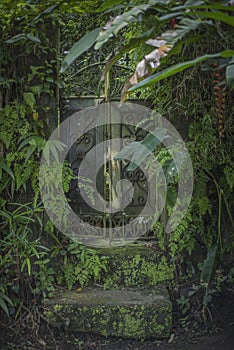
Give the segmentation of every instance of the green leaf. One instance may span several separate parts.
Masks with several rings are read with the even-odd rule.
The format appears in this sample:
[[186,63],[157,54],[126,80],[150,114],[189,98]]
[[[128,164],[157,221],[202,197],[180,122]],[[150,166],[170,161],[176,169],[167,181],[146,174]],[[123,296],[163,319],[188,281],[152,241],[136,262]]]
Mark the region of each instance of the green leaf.
[[43,150],[43,155],[46,161],[47,165],[51,164],[50,163],[50,151],[48,143],[47,142]]
[[94,12],[102,12],[110,8],[112,9],[115,6],[122,3],[122,0],[106,0],[102,5],[101,4],[99,8],[98,6],[98,9]]
[[167,78],[187,69],[199,63],[207,60],[211,58],[220,57],[229,57],[233,55],[234,51],[232,50],[226,50],[222,52],[214,54],[209,54],[195,58],[194,60],[188,61],[181,63],[175,65],[159,72],[145,79],[128,90],[130,92],[147,86]]
[[[33,135],[25,138],[20,144],[18,148],[18,151],[23,148],[23,147],[28,146],[28,147],[25,159],[25,163],[28,161],[31,156],[35,151],[39,152],[43,149],[45,145],[45,141],[41,136]],[[22,137],[19,139],[22,140]]]
[[50,162],[50,156],[52,155],[54,159],[58,164],[59,160],[59,156],[58,154],[62,152],[67,146],[63,143],[57,140],[48,140],[46,143],[45,147],[43,149],[44,156],[47,164],[51,163]]
[[[210,3],[205,4],[205,2],[203,1],[197,1],[190,4],[188,3],[184,5],[180,6],[175,6],[177,7],[172,8],[172,12],[173,11],[192,9],[215,9],[233,12],[234,10],[234,6],[228,6],[223,4],[215,3],[210,2]],[[196,15],[196,12],[192,12],[195,13]]]
[[0,298],[4,299],[6,301],[12,306],[13,306],[13,304],[10,298],[4,293],[0,292]]
[[21,40],[25,39],[25,34],[18,34],[12,37],[12,38],[5,41],[5,43],[9,44],[17,42]]
[[31,263],[29,258],[26,258],[23,262],[21,268],[21,273],[24,269],[25,265],[27,265],[28,275],[31,276]]
[[130,165],[129,165],[127,170],[130,171],[134,171],[154,150],[157,146],[158,145],[165,139],[167,131],[163,128],[158,128],[153,131],[153,132],[148,134],[143,141],[139,142],[132,142],[121,150],[118,154],[114,159],[117,160],[131,159]]
[[219,246],[215,245],[208,250],[208,253],[203,265],[200,279],[202,284],[203,284],[207,287],[209,286],[215,269],[215,265],[216,261],[218,247]]
[[226,77],[227,83],[230,87],[234,88],[234,56],[230,61],[228,65],[227,64],[226,73]]
[[62,73],[71,65],[74,60],[78,58],[81,54],[88,50],[95,43],[98,36],[102,28],[96,28],[96,29],[90,32],[81,38],[78,42],[74,44],[70,51],[65,58],[62,64],[60,71],[60,73]]
[[229,5],[231,6],[227,5],[229,6],[223,4],[215,3],[210,2],[209,4],[205,5],[198,6],[199,9],[210,9],[219,10],[223,10],[227,12],[233,12],[234,10],[234,6],[232,5],[233,6]]
[[152,6],[150,4],[146,4],[144,5],[139,5],[124,13],[114,18],[114,19],[107,29],[103,30],[99,33],[95,47],[96,50],[101,48],[105,42],[107,42],[113,35],[117,36],[118,32],[123,28],[129,24],[129,23],[142,21],[142,16],[139,16],[145,11]]
[[[201,11],[196,11],[196,15],[202,15],[204,17],[212,19],[223,22],[229,25],[234,26],[234,17],[225,14],[220,11],[211,12]],[[227,9],[228,11],[228,8]]]
[[128,159],[133,156],[134,153],[139,149],[140,149],[140,142],[131,142],[120,151],[114,158],[116,160],[121,160]]
[[172,208],[174,207],[175,203],[176,203],[177,195],[176,191],[172,188],[171,189],[169,185],[167,188],[166,199],[168,205]]
[[220,54],[220,57],[227,58],[229,58],[233,56],[234,54],[234,50],[224,50],[226,51],[222,51]]
[[0,306],[4,311],[7,315],[8,317],[9,315],[8,308],[5,301],[1,296],[2,293],[0,293]]
[[32,145],[28,148],[25,160],[25,164],[26,163],[37,148],[37,146],[36,145]]
[[[163,165],[162,166],[163,171],[167,181],[168,182],[172,172],[173,173],[174,173],[176,168],[176,165],[173,159],[167,159]],[[178,153],[177,154],[178,156]],[[179,156],[178,157],[179,159]],[[181,162],[182,164],[182,161]]]
[[185,3],[184,7],[191,6],[196,6],[201,5],[205,3],[205,1],[201,0],[187,0]]
[[5,43],[10,44],[18,42],[22,40],[29,40],[33,42],[39,43],[41,42],[39,38],[31,35],[32,34],[26,34],[20,33],[5,41]]
[[31,138],[32,137],[29,137],[27,138],[23,141],[21,142],[18,148],[18,151],[28,144],[29,144],[29,142]]
[[[4,293],[0,292],[0,306],[7,315],[8,317],[9,315],[8,308],[6,302],[12,306],[13,306],[13,304],[10,298],[8,298],[8,296]],[[3,288],[2,291],[4,291]]]
[[[169,45],[173,46],[177,43],[179,42],[180,43],[182,39],[192,32],[195,32],[198,27],[204,25],[205,22],[201,22],[196,20],[192,20],[187,18],[185,18],[181,20],[179,24],[175,26],[174,31],[178,35],[170,37],[165,37],[165,40],[167,40],[167,45]],[[194,35],[193,34],[192,38],[188,38],[186,39],[191,39],[196,36]],[[170,52],[168,53],[170,54],[174,53],[172,52],[174,51]]]
[[61,152],[67,148],[67,146],[65,144],[58,140],[54,140],[49,142],[52,142],[55,147],[55,148]]
[[40,39],[39,38],[34,36],[30,34],[26,34],[26,39],[31,40],[33,42],[37,43],[41,43]]
[[11,218],[11,214],[10,216],[7,212],[1,211],[0,210],[0,215],[5,218],[8,219],[9,222]]
[[40,257],[38,252],[35,247],[32,246],[31,249],[34,254],[34,256],[36,256],[39,260]]
[[19,143],[22,139],[23,140],[20,144],[18,148],[18,151],[27,145],[36,146],[36,147],[38,150],[38,151],[42,150],[45,144],[45,140],[40,136],[34,135],[33,134],[27,137],[23,141],[24,136],[19,139]]
[[8,165],[7,164],[5,160],[6,159],[0,158],[0,180],[2,177],[2,170],[4,170],[14,181],[14,175],[12,171]]
[[16,187],[16,183],[14,179],[13,180],[12,182],[11,180],[11,196],[13,197]]
[[42,17],[47,15],[51,13],[52,12],[63,3],[65,2],[63,1],[65,0],[61,1],[58,3],[48,8],[43,11],[38,15],[34,18],[30,24],[34,23],[36,21]]
[[169,13],[160,17],[156,17],[157,20],[161,22],[166,21],[170,19],[175,18],[178,16],[182,15],[184,13],[182,12],[175,12],[173,13]]
[[59,162],[58,152],[54,143],[52,142],[54,141],[48,141],[50,151],[54,158],[56,162]]

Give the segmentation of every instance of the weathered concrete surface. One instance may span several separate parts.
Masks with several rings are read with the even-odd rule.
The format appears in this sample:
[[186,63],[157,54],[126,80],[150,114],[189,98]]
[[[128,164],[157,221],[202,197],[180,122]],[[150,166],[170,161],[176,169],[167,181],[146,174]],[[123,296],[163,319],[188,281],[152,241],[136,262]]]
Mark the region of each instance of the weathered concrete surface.
[[107,273],[101,278],[100,283],[104,285],[105,289],[117,289],[122,287],[143,286],[153,286],[165,284],[169,281],[173,280],[175,268],[174,263],[169,263],[159,250],[154,247],[146,246],[143,241],[142,244],[133,244],[126,247],[121,247],[109,249],[108,248],[98,249],[97,251],[100,256],[105,256],[109,257],[109,260],[107,268]]
[[66,328],[69,331],[92,332],[106,336],[115,336],[119,337],[140,339],[155,338],[164,338],[170,336],[172,318],[171,311],[172,307],[166,289],[157,290],[149,287],[143,288],[136,288],[117,290],[106,290],[88,287],[80,292],[63,290],[59,292],[57,296],[52,299],[45,300],[45,307],[44,316],[51,326]]

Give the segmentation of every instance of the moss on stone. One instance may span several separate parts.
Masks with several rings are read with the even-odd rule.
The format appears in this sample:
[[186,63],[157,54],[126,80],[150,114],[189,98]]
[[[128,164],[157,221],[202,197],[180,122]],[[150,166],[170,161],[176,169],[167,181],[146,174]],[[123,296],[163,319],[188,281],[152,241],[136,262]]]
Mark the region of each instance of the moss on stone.
[[[49,310],[44,315],[50,324],[61,327],[61,322],[65,325],[69,325],[67,329],[71,331],[91,332],[100,334],[104,336],[113,336],[138,339],[157,338],[162,338],[170,336],[171,326],[171,303],[166,297],[162,296],[159,298],[153,297],[153,294],[148,294],[148,297],[152,295],[152,303],[148,299],[144,300],[144,296],[142,293],[142,302],[128,301],[128,291],[121,291],[127,300],[121,302],[120,297],[116,302],[108,303],[104,296],[102,304],[90,303],[88,306],[81,303],[64,304],[64,300],[60,305],[57,299],[55,305],[51,305]],[[149,290],[146,293],[154,292]],[[134,294],[130,294],[131,298]]]
[[139,339],[156,338],[162,338],[170,336],[171,326],[171,303],[167,292],[165,288],[158,290],[155,286],[172,279],[174,272],[174,265],[168,263],[164,256],[157,256],[155,250],[144,246],[134,245],[133,246],[110,249],[103,249],[97,253],[101,255],[110,256],[108,269],[105,275],[100,281],[106,290],[88,287],[80,292],[72,291],[61,292],[61,294],[46,302],[47,309],[44,315],[50,324],[56,327],[67,327],[67,330],[98,333],[104,336],[114,336]]
[[153,249],[142,247],[139,248],[129,247],[127,248],[117,249],[113,251],[109,250],[110,257],[108,271],[102,281],[105,289],[119,288],[121,286],[143,286],[147,285],[151,286],[155,286],[161,283],[172,280],[174,275],[175,267],[173,263],[169,264],[164,256],[158,258]]

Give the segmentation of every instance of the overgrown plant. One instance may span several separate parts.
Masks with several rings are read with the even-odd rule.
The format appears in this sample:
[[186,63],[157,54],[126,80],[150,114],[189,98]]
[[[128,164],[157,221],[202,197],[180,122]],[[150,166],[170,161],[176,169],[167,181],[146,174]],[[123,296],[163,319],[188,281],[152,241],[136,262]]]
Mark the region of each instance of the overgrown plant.
[[[104,71],[104,75],[108,75],[113,66],[125,55],[134,52],[142,42],[156,47],[152,52],[146,50],[145,57],[139,57],[135,70],[127,80],[122,92],[122,103],[131,92],[149,90],[144,94],[156,102],[155,109],[160,105],[160,113],[175,119],[175,115],[188,123],[186,134],[187,142],[194,167],[195,185],[193,198],[187,214],[172,236],[166,238],[160,230],[161,237],[171,257],[178,267],[179,276],[182,276],[181,266],[190,266],[188,276],[199,274],[202,269],[201,279],[205,285],[205,295],[203,285],[197,297],[206,308],[213,294],[211,286],[213,282],[218,283],[214,278],[216,273],[215,262],[218,257],[216,244],[219,244],[219,252],[228,252],[222,266],[228,269],[233,258],[233,223],[231,212],[233,205],[233,164],[230,153],[233,136],[231,96],[234,83],[233,39],[230,34],[233,29],[234,23],[231,13],[234,9],[229,1],[188,1],[179,3],[172,1],[149,1],[139,5],[133,2],[122,8],[120,4],[113,10],[114,16],[102,29],[98,28],[88,33],[75,44],[63,61],[60,72],[64,72],[83,52],[92,47],[96,50],[104,48],[106,43],[139,23],[145,23],[154,17],[155,25],[144,26],[144,32],[133,34],[126,44],[116,48]],[[129,170],[135,169],[157,146],[157,139],[161,139],[155,130],[155,135],[149,135],[138,144],[133,142],[123,149],[117,157],[121,160],[130,155],[131,159]],[[113,5],[112,1],[105,1],[103,7],[108,10]],[[202,255],[193,260],[197,250]],[[187,298],[183,302],[187,311],[188,307]],[[169,200],[166,209],[170,212]],[[200,98],[203,93],[205,98]],[[167,115],[168,105],[170,110]],[[196,284],[200,283],[199,277]],[[213,44],[207,46],[207,42]],[[157,92],[161,94],[159,99]]]
[[83,288],[89,284],[98,282],[103,276],[107,271],[108,257],[106,256],[99,256],[95,250],[82,245],[77,242],[71,242],[68,246],[66,250],[62,249],[60,252],[63,258],[63,263],[64,265],[62,270],[59,274],[57,278],[59,284],[65,282],[68,289],[71,290],[74,286]]
[[[39,206],[33,208],[32,203],[23,204],[17,203],[8,203],[3,206],[0,211],[1,223],[1,262],[0,277],[1,283],[6,286],[5,292],[9,293],[16,304],[26,298],[25,303],[30,301],[26,299],[31,296],[31,281],[33,274],[33,265],[35,261],[43,258],[47,253],[48,249],[40,244],[40,237],[35,239],[33,236],[32,224],[35,224],[36,219],[39,224],[41,223],[40,214],[43,209]],[[10,282],[11,278],[14,282]]]
[[[37,298],[53,291],[57,273],[50,265],[51,256],[63,256],[63,262],[59,267],[58,281],[66,284],[68,288],[81,287],[99,280],[100,276],[106,272],[107,261],[101,258],[93,251],[73,243],[63,244],[49,220],[42,231],[41,222],[44,209],[39,205],[38,168],[41,153],[51,129],[50,124],[58,125],[59,117],[55,111],[61,81],[58,77],[57,47],[53,47],[55,37],[54,26],[47,23],[60,20],[61,26],[65,10],[72,22],[74,12],[83,13],[86,22],[90,22],[88,13],[94,13],[93,22],[99,17],[98,23],[90,23],[89,32],[74,45],[62,64],[61,72],[68,68],[74,60],[81,57],[85,60],[81,69],[89,67],[92,46],[96,50],[95,57],[102,68],[105,63],[104,76],[116,65],[125,65],[126,77],[124,81],[132,83],[123,92],[123,99],[133,91],[139,91],[153,101],[156,109],[160,104],[160,113],[174,117],[178,115],[183,125],[188,121],[187,143],[193,161],[195,177],[194,195],[189,211],[174,234],[170,236],[165,235],[162,222],[158,223],[157,236],[161,248],[176,267],[175,277],[183,281],[191,276],[206,270],[206,282],[212,288],[207,290],[204,306],[209,300],[217,273],[213,262],[220,257],[213,245],[218,237],[224,251],[222,268],[231,268],[225,273],[231,283],[233,279],[233,240],[231,210],[233,206],[233,164],[230,153],[233,128],[230,89],[233,85],[233,39],[229,31],[233,28],[232,6],[226,1],[186,1],[182,2],[149,0],[142,3],[116,0],[80,2],[72,1],[56,3],[52,0],[40,4],[32,1],[5,1],[0,4],[1,23],[0,80],[1,87],[0,100],[1,115],[0,122],[0,163],[1,253],[0,286],[0,306],[7,314],[12,303],[17,306],[29,298],[31,291]],[[165,171],[173,167],[173,163],[162,148],[157,156]],[[171,205],[168,197],[167,208],[170,213],[176,188],[176,174],[167,180],[171,194]],[[69,182],[74,176],[65,162],[63,185],[65,193],[69,188]],[[52,156],[56,159],[56,151],[62,148],[62,144],[52,144],[47,156]],[[135,143],[134,161],[138,164],[143,156]],[[200,70],[200,62],[216,64],[211,70]],[[87,29],[76,31],[76,21],[68,26],[77,37]],[[53,247],[47,248],[42,242],[46,235],[46,228]],[[69,84],[73,79],[65,79],[65,91],[74,91]],[[102,21],[110,12],[113,17],[104,27]],[[215,75],[218,90],[214,90],[214,83],[208,80]],[[225,89],[225,102],[219,92]],[[154,147],[148,149],[150,153],[154,151],[156,145],[153,138]],[[96,92],[87,84],[87,91]],[[114,44],[113,37],[117,37],[118,45]],[[146,55],[148,59],[143,59],[141,51]],[[150,136],[141,143],[148,143]],[[183,305],[187,306],[187,300],[182,300]],[[156,46],[152,55],[152,44]],[[130,59],[130,67],[125,63]],[[48,172],[46,165],[42,171]],[[214,183],[214,173],[218,188]],[[89,184],[84,184],[90,192]],[[140,43],[145,50],[139,49]],[[104,48],[108,42],[108,51]],[[134,25],[139,30],[133,31]],[[76,66],[71,73],[76,72]]]
[[[84,52],[93,46],[98,50],[114,36],[118,35],[119,31],[134,22],[140,22],[146,20],[148,16],[154,16],[155,22],[155,27],[144,33],[139,38],[134,38],[127,45],[120,49],[118,54],[108,62],[105,72],[106,75],[113,65],[125,54],[131,50],[135,49],[139,44],[143,40],[150,45],[155,46],[157,49],[149,53],[137,66],[134,75],[129,79],[124,88],[122,100],[124,102],[126,92],[145,87],[158,81],[162,80],[191,67],[199,63],[213,58],[220,57],[228,58],[225,64],[227,82],[230,86],[234,86],[234,77],[233,62],[234,51],[230,48],[218,53],[204,55],[196,58],[193,60],[184,62],[168,68],[158,73],[151,75],[151,71],[160,65],[160,58],[165,57],[167,52],[171,50],[170,55],[180,53],[184,44],[199,40],[200,38],[196,31],[199,26],[204,26],[204,30],[209,30],[210,26],[219,33],[219,28],[215,21],[219,21],[225,26],[230,26],[230,30],[234,25],[234,21],[230,13],[233,9],[228,0],[222,4],[215,2],[201,1],[197,4],[196,1],[187,1],[179,7],[174,1],[167,1],[163,2],[154,0],[138,5],[130,4],[122,14],[117,16],[106,24],[103,28],[97,28],[78,41],[64,59],[60,72],[64,72],[71,64],[75,60]],[[157,23],[170,23],[171,19],[171,29],[161,33],[155,38],[155,30],[157,27]],[[111,2],[105,2],[108,9],[112,6]],[[138,83],[139,78],[144,80]],[[187,35],[191,35],[188,41]]]

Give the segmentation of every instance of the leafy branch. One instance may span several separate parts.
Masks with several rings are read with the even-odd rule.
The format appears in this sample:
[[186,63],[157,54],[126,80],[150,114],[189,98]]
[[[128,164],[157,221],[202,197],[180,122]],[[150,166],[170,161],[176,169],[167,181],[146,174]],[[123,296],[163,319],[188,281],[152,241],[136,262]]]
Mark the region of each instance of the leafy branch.
[[[87,34],[76,43],[75,43],[63,62],[60,71],[62,73],[69,67],[71,63],[83,53],[93,46],[97,51],[114,36],[117,36],[122,29],[134,22],[141,22],[146,21],[149,15],[154,17],[156,22],[161,23],[166,23],[171,20],[171,28],[155,38],[154,33],[155,28],[152,28],[141,36],[133,39],[125,46],[107,63],[104,73],[106,75],[113,65],[127,52],[137,47],[141,41],[156,47],[156,49],[148,54],[139,62],[133,75],[128,79],[123,87],[121,101],[124,102],[128,93],[140,89],[147,87],[151,84],[176,74],[197,64],[215,57],[224,57],[229,59],[226,64],[226,81],[229,86],[234,87],[234,51],[228,49],[218,53],[210,54],[208,53],[193,60],[177,64],[152,75],[152,71],[156,69],[160,64],[160,60],[165,57],[171,49],[173,54],[180,52],[183,46],[187,42],[192,42],[199,39],[197,30],[201,25],[205,30],[211,26],[218,32],[218,27],[217,23],[222,23],[227,26],[234,27],[234,18],[230,14],[234,9],[227,1],[222,4],[211,1],[186,1],[183,5],[174,7],[174,1],[161,1],[151,0],[144,4],[134,6],[130,3],[126,11],[107,22],[102,29],[98,28]],[[105,1],[100,9],[110,8],[110,4],[119,4],[119,1]]]

